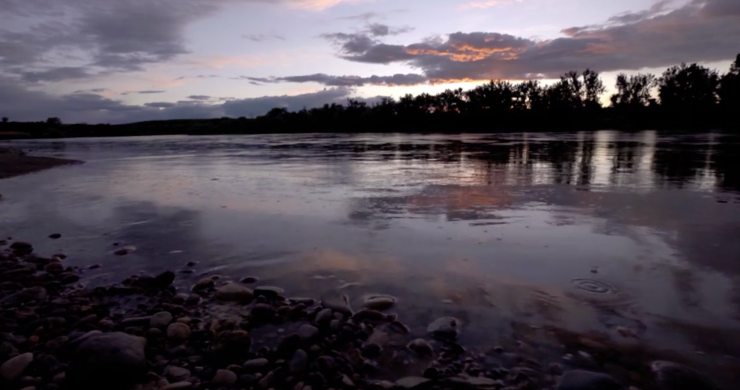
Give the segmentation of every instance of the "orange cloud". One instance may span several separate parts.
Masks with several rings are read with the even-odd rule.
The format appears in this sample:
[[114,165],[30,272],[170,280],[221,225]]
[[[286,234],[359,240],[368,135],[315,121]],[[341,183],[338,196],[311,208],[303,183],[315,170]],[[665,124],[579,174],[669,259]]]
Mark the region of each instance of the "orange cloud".
[[493,55],[498,55],[497,59],[504,60],[510,60],[517,59],[519,53],[523,50],[509,47],[503,48],[495,48],[477,47],[467,44],[454,43],[452,45],[455,51],[445,50],[440,50],[429,48],[407,48],[406,53],[414,55],[425,55],[446,56],[451,60],[457,62],[467,62],[483,60]]

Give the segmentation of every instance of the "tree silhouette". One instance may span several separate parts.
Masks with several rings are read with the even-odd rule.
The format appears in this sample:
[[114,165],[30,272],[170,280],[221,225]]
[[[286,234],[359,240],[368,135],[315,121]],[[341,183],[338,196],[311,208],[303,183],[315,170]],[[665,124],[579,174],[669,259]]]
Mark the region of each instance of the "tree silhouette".
[[2,119],[2,123],[4,124],[8,123],[9,119],[8,117],[3,117]]
[[618,108],[638,108],[645,107],[651,104],[653,90],[657,85],[658,80],[654,74],[639,74],[631,76],[622,73],[618,75],[616,83],[617,93],[612,95],[610,99],[613,107]]
[[584,90],[583,95],[583,100],[586,108],[596,109],[601,108],[600,97],[606,90],[605,86],[597,73],[587,68],[583,73],[583,86]]
[[720,86],[718,92],[722,106],[728,108],[740,108],[740,54],[738,54],[735,61],[731,65],[729,72],[723,76],[720,82]]
[[717,103],[717,88],[719,84],[719,77],[717,72],[696,64],[687,65],[682,64],[667,69],[659,80],[659,93],[661,105],[668,109],[677,110],[688,110],[707,109]]
[[62,125],[62,121],[57,117],[51,117],[46,120],[46,124],[50,126],[60,126]]

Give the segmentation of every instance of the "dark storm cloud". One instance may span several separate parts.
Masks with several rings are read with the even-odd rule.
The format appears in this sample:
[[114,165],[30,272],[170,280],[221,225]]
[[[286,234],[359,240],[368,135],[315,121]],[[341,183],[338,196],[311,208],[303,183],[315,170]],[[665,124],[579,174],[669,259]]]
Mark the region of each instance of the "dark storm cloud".
[[263,42],[273,40],[279,40],[284,41],[285,37],[282,36],[277,34],[246,34],[248,35],[243,35],[242,38],[247,39],[254,42]]
[[351,76],[335,76],[324,74],[314,74],[310,75],[265,78],[241,76],[233,79],[244,80],[259,84],[288,82],[299,83],[313,82],[333,87],[357,87],[367,85],[398,86],[406,86],[423,84],[427,82],[428,78],[424,76],[416,74],[397,74],[390,76],[378,76],[374,75],[369,77]]
[[339,56],[350,61],[383,64],[404,62],[418,69],[432,81],[475,79],[512,79],[536,77],[554,77],[568,70],[589,68],[601,71],[634,70],[646,67],[661,67],[683,62],[709,62],[734,58],[739,48],[737,43],[740,39],[740,0],[696,0],[680,8],[668,9],[668,2],[659,2],[648,10],[617,15],[602,24],[568,28],[563,30],[566,37],[545,41],[539,41],[503,34],[489,32],[455,33],[442,40],[422,42],[406,45],[391,45],[374,40],[366,33],[324,35],[339,45]]

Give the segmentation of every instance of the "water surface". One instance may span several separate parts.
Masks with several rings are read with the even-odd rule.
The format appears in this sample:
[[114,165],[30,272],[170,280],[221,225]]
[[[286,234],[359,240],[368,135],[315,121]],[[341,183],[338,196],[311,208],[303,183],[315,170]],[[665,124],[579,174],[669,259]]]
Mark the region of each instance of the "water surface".
[[[363,294],[382,293],[397,295],[399,319],[421,334],[429,322],[442,315],[454,315],[463,321],[462,342],[483,346],[524,339],[542,345],[541,354],[562,353],[553,328],[629,347],[640,345],[682,357],[708,369],[737,364],[740,347],[740,141],[722,134],[666,134],[649,131],[634,133],[601,131],[548,134],[462,135],[321,135],[181,136],[129,138],[14,141],[11,145],[33,150],[35,154],[83,160],[85,165],[64,167],[0,181],[0,235],[33,242],[40,254],[65,253],[71,265],[102,264],[99,270],[86,271],[83,281],[90,286],[120,281],[133,273],[181,270],[188,261],[198,261],[195,274],[178,274],[177,284],[183,289],[203,275],[219,274],[235,280],[257,275],[263,284],[283,286],[291,296],[316,296],[340,289],[359,308]],[[124,257],[112,253],[123,245],[137,248]],[[47,239],[48,234],[62,233],[60,241]]]

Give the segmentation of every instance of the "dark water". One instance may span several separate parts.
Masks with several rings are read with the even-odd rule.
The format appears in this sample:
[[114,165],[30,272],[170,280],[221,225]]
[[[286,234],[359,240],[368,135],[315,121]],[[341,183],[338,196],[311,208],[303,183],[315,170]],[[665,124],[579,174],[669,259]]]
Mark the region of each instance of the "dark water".
[[[400,297],[394,312],[418,334],[436,317],[449,314],[463,320],[462,341],[480,346],[527,340],[543,353],[558,353],[564,331],[625,347],[646,346],[708,368],[737,364],[740,353],[740,139],[718,134],[670,135],[653,132],[625,133],[604,131],[562,134],[452,135],[299,135],[120,138],[12,142],[38,154],[85,160],[87,164],[60,168],[0,181],[0,234],[33,242],[41,254],[66,253],[71,265],[103,264],[99,270],[87,271],[84,281],[91,286],[120,281],[133,273],[183,269],[188,260],[198,262],[195,273],[177,276],[183,289],[203,275],[219,274],[235,280],[254,274],[264,284],[283,286],[289,295],[318,297],[324,292],[342,290],[357,308],[364,293],[385,293]],[[137,248],[126,257],[111,254],[122,245]],[[60,241],[47,239],[48,234],[62,233]]]

